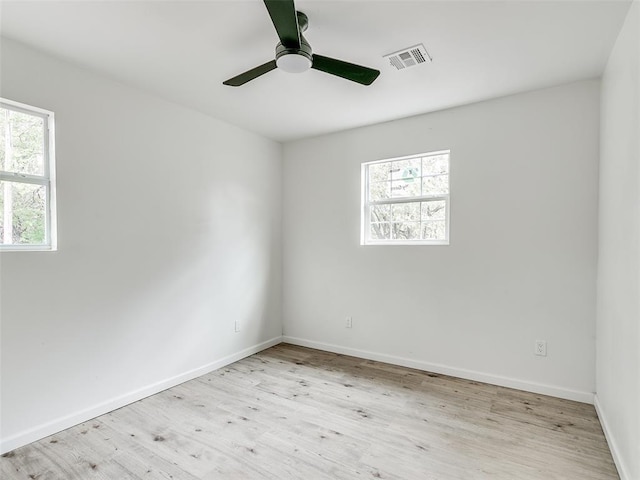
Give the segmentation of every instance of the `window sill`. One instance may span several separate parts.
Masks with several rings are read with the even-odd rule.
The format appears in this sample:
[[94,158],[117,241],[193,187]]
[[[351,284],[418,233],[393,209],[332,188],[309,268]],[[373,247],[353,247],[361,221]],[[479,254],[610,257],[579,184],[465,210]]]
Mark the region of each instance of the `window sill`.
[[0,253],[9,252],[48,252],[57,251],[57,248],[50,245],[0,245]]
[[373,242],[361,243],[361,246],[449,246],[450,242],[447,240],[443,240],[441,241],[417,241],[395,242]]

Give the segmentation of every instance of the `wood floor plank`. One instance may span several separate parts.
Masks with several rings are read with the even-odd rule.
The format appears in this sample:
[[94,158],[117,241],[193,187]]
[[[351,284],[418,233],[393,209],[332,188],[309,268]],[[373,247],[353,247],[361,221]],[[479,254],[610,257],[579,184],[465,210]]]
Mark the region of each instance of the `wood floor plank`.
[[248,358],[4,455],[0,459],[0,476],[3,480],[172,479],[188,480],[241,479],[303,479],[476,480],[606,480],[619,479],[593,406],[412,369],[285,344],[281,344]]

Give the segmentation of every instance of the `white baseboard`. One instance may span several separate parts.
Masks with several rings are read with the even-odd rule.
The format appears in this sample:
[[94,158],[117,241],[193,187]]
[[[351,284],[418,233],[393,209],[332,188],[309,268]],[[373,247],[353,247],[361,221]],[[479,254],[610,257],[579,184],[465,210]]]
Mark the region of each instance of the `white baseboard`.
[[68,415],[0,440],[0,454],[2,454],[84,422],[122,407],[215,370],[263,350],[269,348],[282,342],[282,337],[279,336],[247,348],[200,367],[109,400],[83,410]]
[[545,395],[592,404],[594,393],[574,390],[501,376],[492,374],[442,365],[401,357],[319,342],[284,335],[281,340],[286,343],[367,359],[456,377]]
[[594,396],[594,406],[606,439],[621,480],[631,480],[631,477],[622,456],[620,455],[617,443],[612,435],[608,422],[596,393]]

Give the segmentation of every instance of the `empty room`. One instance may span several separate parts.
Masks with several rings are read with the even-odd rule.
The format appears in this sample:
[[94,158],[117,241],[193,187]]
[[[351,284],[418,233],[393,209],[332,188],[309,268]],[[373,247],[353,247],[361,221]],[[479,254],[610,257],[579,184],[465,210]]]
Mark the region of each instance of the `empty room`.
[[392,0],[45,0],[0,0],[0,479],[5,480],[272,479],[507,480],[640,480],[640,0]]

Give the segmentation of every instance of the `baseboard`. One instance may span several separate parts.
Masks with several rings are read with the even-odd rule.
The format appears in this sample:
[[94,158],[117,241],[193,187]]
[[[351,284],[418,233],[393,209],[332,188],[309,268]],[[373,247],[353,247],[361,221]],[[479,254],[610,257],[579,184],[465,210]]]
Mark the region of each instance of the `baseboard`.
[[616,442],[612,434],[606,417],[599,402],[597,394],[594,397],[594,406],[601,425],[610,450],[621,480],[631,480],[631,477],[624,461],[619,452],[620,452]]
[[481,382],[561,398],[585,403],[593,404],[593,393],[579,391],[548,385],[470,370],[453,367],[385,354],[319,342],[284,335],[281,340],[286,343],[372,360],[427,371]]
[[2,454],[84,422],[122,407],[215,370],[278,344],[282,342],[282,337],[278,336],[264,342],[254,345],[210,363],[178,375],[142,388],[72,414],[59,418],[47,423],[19,433],[7,438],[0,440],[0,454]]

